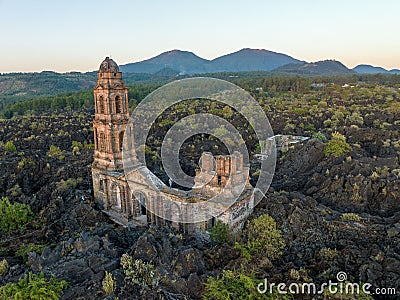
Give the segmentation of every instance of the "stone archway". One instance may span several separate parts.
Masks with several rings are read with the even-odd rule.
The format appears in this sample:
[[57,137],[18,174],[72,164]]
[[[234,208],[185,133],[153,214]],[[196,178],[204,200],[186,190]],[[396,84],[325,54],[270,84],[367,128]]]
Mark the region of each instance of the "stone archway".
[[120,210],[122,209],[122,204],[121,189],[118,185],[114,184],[113,183],[112,190],[112,203],[114,207]]
[[148,205],[146,196],[145,195],[145,194],[139,191],[136,191],[132,193],[132,199],[134,199],[136,200],[137,208],[138,215],[141,216],[147,215],[147,210],[146,205]]

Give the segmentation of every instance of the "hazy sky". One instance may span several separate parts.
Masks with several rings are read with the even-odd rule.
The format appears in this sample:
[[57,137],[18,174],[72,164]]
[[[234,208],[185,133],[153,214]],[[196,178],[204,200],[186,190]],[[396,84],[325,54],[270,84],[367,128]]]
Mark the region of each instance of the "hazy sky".
[[335,58],[351,68],[358,64],[363,63],[382,66],[386,68],[400,68],[400,0],[340,0],[334,1],[314,0],[259,1],[213,0],[190,1],[158,0],[127,1],[77,0],[0,0],[0,32],[1,36],[0,51],[0,72],[22,72],[52,70],[60,72],[71,71],[87,71],[96,69],[104,57],[110,55],[119,64],[139,61],[156,55],[167,50],[178,49],[191,51],[203,58],[209,59],[245,48],[261,48],[287,54],[299,59],[310,61]]

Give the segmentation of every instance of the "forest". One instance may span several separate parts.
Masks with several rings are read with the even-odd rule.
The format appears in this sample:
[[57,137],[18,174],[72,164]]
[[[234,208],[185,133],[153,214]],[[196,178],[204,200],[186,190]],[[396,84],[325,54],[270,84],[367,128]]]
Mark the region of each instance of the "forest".
[[[295,92],[302,93],[323,88],[329,85],[341,86],[345,84],[369,86],[367,84],[389,86],[395,88],[400,87],[400,75],[377,74],[371,75],[360,75],[323,77],[291,76],[278,76],[265,72],[238,72],[201,74],[205,77],[213,77],[229,81],[236,84],[246,90],[252,92],[260,89],[270,97],[278,96],[281,92]],[[5,95],[5,92],[0,92],[0,117],[8,119],[14,116],[28,114],[66,109],[93,108],[93,94],[91,89],[85,89],[81,87],[77,87],[71,88],[70,85],[58,81],[55,87],[51,80],[57,80],[53,77],[62,78],[61,74],[50,72],[46,73],[42,76],[49,76],[49,79],[41,79],[48,85],[42,85],[42,93],[49,96],[40,96],[36,97],[28,94],[22,97],[20,92],[16,94]],[[165,83],[189,77],[188,75],[184,76],[156,76],[148,74],[129,74],[124,74],[124,80],[129,89],[130,108],[132,109],[148,94]],[[90,83],[86,82],[86,86],[94,86],[95,77],[93,73],[86,73],[84,77],[81,73],[76,73],[87,80],[89,77]],[[49,95],[58,91],[58,94]],[[0,88],[1,86],[1,75],[0,77]]]

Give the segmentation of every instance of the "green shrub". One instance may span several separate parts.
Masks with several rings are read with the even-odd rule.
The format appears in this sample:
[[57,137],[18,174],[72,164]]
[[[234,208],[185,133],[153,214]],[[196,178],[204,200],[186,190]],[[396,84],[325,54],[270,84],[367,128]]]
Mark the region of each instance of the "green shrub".
[[12,141],[7,141],[4,146],[5,151],[10,152],[10,153],[15,152],[17,151],[16,147],[13,143]]
[[77,141],[72,141],[71,149],[74,149],[76,147],[79,149],[77,150],[81,150],[83,147],[82,143]]
[[0,277],[1,277],[8,271],[9,265],[6,259],[2,259],[4,260],[0,261]]
[[26,263],[28,260],[28,253],[31,252],[35,252],[41,255],[44,249],[47,245],[37,244],[30,243],[30,244],[20,246],[18,250],[15,253],[16,256],[20,256],[22,257],[24,262]]
[[203,299],[208,300],[236,300],[259,299],[275,299],[273,300],[281,299],[281,300],[290,298],[286,295],[278,294],[275,288],[273,294],[268,291],[264,294],[258,293],[257,287],[260,282],[255,279],[253,275],[248,276],[248,275],[236,271],[224,270],[219,278],[208,277],[205,287],[205,291],[203,295]]
[[304,130],[311,131],[316,131],[316,129],[314,125],[315,124],[308,123],[310,124],[308,124],[304,126]]
[[153,265],[145,262],[140,259],[133,260],[133,258],[127,254],[123,254],[121,258],[121,262],[120,263],[123,269],[125,276],[125,278],[131,280],[132,283],[144,287],[154,287],[158,285],[159,278],[155,274]]
[[360,215],[358,215],[354,213],[343,213],[341,217],[342,220],[345,221],[355,221],[357,222],[361,220],[359,216]]
[[271,217],[269,215],[265,214],[253,220],[248,223],[245,232],[247,236],[247,242],[244,244],[235,243],[235,247],[241,250],[242,254],[245,258],[250,259],[252,254],[262,254],[269,259],[273,260],[280,257],[285,246],[285,243],[280,230],[276,228],[276,224],[275,220]]
[[66,281],[55,278],[45,278],[43,273],[36,275],[30,272],[30,273],[22,278],[16,283],[8,283],[5,285],[0,287],[0,299],[9,300],[41,299],[51,300],[55,300],[59,299],[62,295],[63,290],[67,285]]
[[33,216],[32,210],[31,210],[30,206],[24,204],[18,203],[11,204],[8,198],[2,197],[0,201],[0,231],[7,232],[17,230],[23,230],[28,222],[32,220]]
[[105,276],[102,282],[103,291],[105,292],[106,296],[108,296],[115,292],[116,287],[116,283],[112,276],[112,274],[106,271],[105,274]]
[[17,168],[20,170],[24,169],[27,166],[35,166],[35,162],[30,158],[23,158],[18,164]]
[[87,144],[85,142],[84,148],[87,149],[94,149],[94,144],[91,143]]
[[77,187],[78,183],[82,182],[83,179],[79,177],[80,178],[75,179],[73,178],[69,178],[66,180],[62,180],[56,183],[58,191],[65,191],[70,189],[74,189]]
[[17,182],[13,187],[6,191],[13,197],[17,197],[22,194],[22,190]]
[[329,140],[324,151],[325,156],[329,157],[331,156],[338,157],[347,153],[351,151],[352,149],[350,145],[346,142],[346,137],[341,134],[337,132],[333,132],[331,140]]
[[321,248],[319,252],[319,256],[323,262],[328,262],[328,263],[333,261],[338,255],[338,251],[335,249],[325,248]]
[[227,242],[228,238],[229,230],[228,225],[220,221],[217,221],[215,225],[212,228],[210,234],[211,241],[219,245],[224,243]]
[[313,139],[318,139],[322,141],[322,142],[326,142],[327,140],[326,136],[321,132],[319,131],[315,133],[312,136]]
[[47,156],[50,157],[58,156],[62,154],[63,153],[62,150],[58,147],[54,145],[51,145],[48,152],[47,151]]

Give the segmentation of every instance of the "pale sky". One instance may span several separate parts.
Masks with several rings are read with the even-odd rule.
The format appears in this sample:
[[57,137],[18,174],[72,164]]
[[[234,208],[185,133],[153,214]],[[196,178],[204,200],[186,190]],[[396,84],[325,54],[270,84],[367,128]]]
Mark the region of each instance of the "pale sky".
[[0,0],[0,72],[24,72],[50,70],[59,72],[96,70],[104,57],[111,56],[119,65],[142,60],[172,49],[189,50],[203,58],[210,59],[245,48],[260,48],[287,54],[301,60],[314,61],[325,59],[337,59],[350,68],[362,63],[388,68],[400,68],[400,0],[341,0],[335,1],[313,0],[260,1],[212,0],[191,1],[165,0],[117,0],[113,1],[93,0]]

